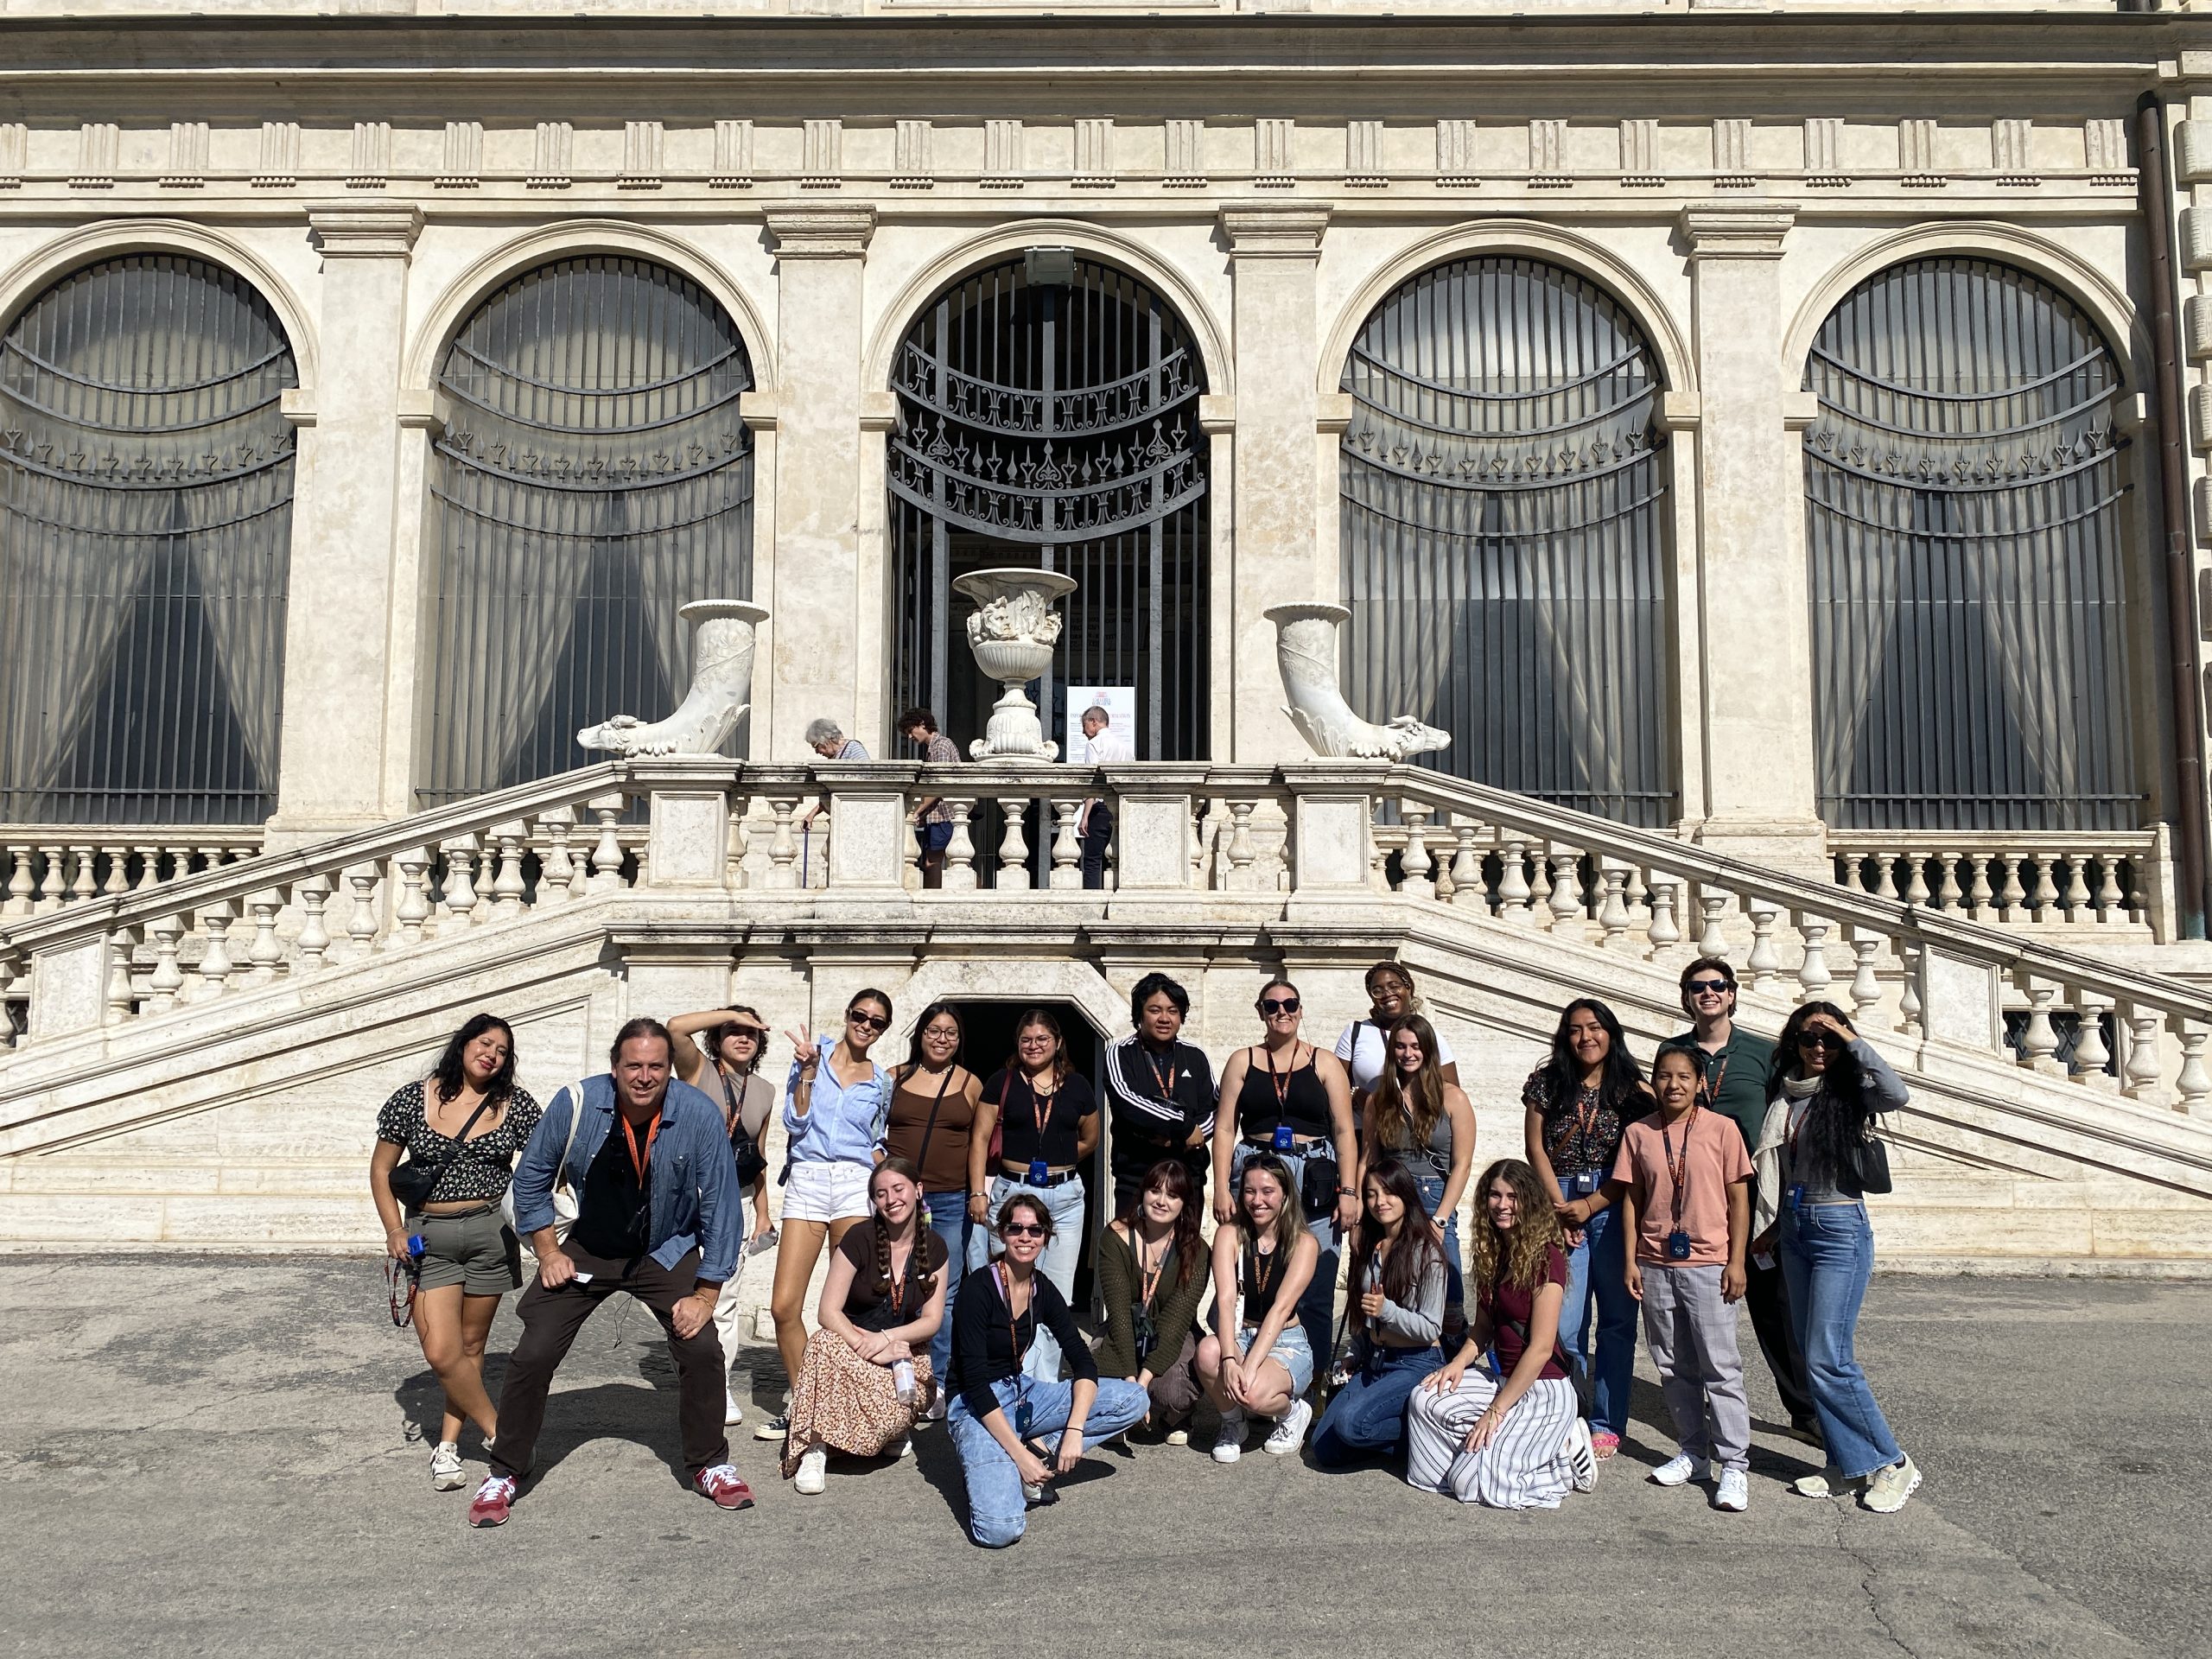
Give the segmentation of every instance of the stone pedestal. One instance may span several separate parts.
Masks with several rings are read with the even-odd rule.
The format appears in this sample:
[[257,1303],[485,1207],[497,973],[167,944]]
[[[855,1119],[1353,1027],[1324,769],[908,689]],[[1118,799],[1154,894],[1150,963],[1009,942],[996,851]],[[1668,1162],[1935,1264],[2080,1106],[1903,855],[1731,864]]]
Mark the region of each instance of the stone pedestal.
[[735,764],[717,755],[664,757],[632,762],[636,787],[649,797],[648,855],[645,868],[651,887],[723,889],[728,886],[730,831],[730,792],[736,770]]

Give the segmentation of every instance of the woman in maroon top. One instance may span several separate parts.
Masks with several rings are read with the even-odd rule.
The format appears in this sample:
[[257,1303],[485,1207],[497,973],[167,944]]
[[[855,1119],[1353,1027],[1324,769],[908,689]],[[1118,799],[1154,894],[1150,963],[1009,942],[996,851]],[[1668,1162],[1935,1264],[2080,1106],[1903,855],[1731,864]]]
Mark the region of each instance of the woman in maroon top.
[[[1479,1215],[1469,1251],[1468,1274],[1478,1297],[1466,1341],[1454,1359],[1416,1389],[1408,1408],[1408,1484],[1500,1509],[1556,1508],[1568,1490],[1588,1491],[1594,1484],[1597,1464],[1558,1334],[1567,1270],[1559,1219],[1533,1166],[1518,1160],[1500,1160],[1486,1168],[1478,1186]],[[1482,1368],[1484,1354],[1495,1344],[1499,1370],[1495,1378]]]

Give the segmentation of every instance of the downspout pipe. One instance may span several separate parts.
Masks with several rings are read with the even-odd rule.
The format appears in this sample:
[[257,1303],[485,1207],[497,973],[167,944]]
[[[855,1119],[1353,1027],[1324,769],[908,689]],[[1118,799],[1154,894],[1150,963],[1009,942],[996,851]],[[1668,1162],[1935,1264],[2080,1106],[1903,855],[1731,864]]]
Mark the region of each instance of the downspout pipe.
[[2179,925],[2184,938],[2205,938],[2206,813],[2202,745],[2202,703],[2197,684],[2193,570],[2190,551],[2184,407],[2179,363],[2177,289],[2172,261],[2171,192],[2176,182],[2170,170],[2164,105],[2155,92],[2145,93],[2139,107],[2139,187],[2145,227],[2159,431],[2161,498],[2166,542],[2167,606],[2176,756]]

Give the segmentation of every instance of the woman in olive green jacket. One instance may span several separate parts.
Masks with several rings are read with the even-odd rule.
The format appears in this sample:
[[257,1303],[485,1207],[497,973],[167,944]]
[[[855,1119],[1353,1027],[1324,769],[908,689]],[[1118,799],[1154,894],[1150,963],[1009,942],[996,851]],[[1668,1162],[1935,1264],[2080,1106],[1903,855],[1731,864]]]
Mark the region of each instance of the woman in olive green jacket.
[[1147,1389],[1151,1401],[1150,1422],[1174,1444],[1186,1443],[1188,1417],[1203,1395],[1194,1368],[1198,1344],[1192,1338],[1198,1310],[1208,1282],[1208,1254],[1200,1236],[1198,1195],[1187,1167],[1179,1160],[1166,1158],[1147,1171],[1135,1203],[1105,1230],[1096,1267],[1105,1311],[1105,1333],[1095,1352],[1101,1376],[1122,1377]]

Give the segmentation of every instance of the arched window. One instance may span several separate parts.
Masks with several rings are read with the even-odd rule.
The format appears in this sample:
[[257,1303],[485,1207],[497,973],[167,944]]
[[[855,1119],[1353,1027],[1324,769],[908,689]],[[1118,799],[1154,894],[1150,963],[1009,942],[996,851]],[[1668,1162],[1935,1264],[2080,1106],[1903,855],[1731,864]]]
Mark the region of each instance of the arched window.
[[1669,703],[1661,468],[1655,453],[1657,377],[1637,327],[1607,295],[1575,273],[1535,260],[1490,256],[1437,266],[1405,283],[1371,313],[1354,343],[1341,385],[1354,398],[1339,467],[1347,698],[1372,721],[1408,714],[1451,732],[1451,747],[1422,760],[1454,774],[1641,825],[1669,822],[1675,804],[1665,736]]
[[1821,812],[1836,827],[1961,830],[2125,830],[2140,827],[2143,799],[2129,718],[2121,502],[2126,487],[2113,418],[2121,378],[2108,347],[2082,310],[2051,287],[2018,270],[1977,260],[1943,258],[1900,264],[1856,287],[1824,322],[1812,351],[1804,385],[1817,396],[1820,416],[1803,442]]
[[292,348],[267,302],[236,274],[194,257],[148,254],[107,260],[73,273],[35,298],[0,338],[0,821],[66,823],[222,824],[260,823],[275,809],[295,450],[281,393],[298,383]]
[[652,264],[593,256],[545,265],[511,282],[474,311],[448,350],[438,377],[448,423],[435,450],[426,594],[422,799],[434,803],[550,775],[602,758],[578,748],[575,732],[619,712],[656,720],[669,711],[689,682],[688,641],[678,608],[693,599],[750,597],[753,447],[739,415],[739,396],[753,385],[748,356],[734,323],[713,298],[688,279]]
[[1134,687],[1137,759],[1202,759],[1207,746],[1207,474],[1197,403],[1205,384],[1197,347],[1170,305],[1128,275],[1081,257],[1058,280],[1037,280],[1020,259],[973,274],[941,295],[915,321],[895,361],[899,423],[889,444],[890,514],[898,593],[893,710],[916,702],[933,708],[948,734],[980,736],[999,689],[976,671],[962,631],[965,606],[949,592],[957,576],[991,566],[1040,565],[1075,577],[1052,673],[1034,691],[1049,736],[1062,734],[1068,687]]

